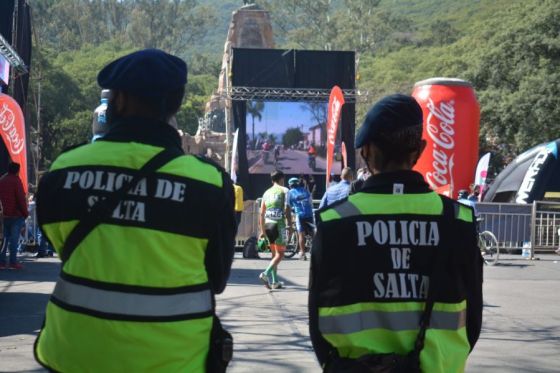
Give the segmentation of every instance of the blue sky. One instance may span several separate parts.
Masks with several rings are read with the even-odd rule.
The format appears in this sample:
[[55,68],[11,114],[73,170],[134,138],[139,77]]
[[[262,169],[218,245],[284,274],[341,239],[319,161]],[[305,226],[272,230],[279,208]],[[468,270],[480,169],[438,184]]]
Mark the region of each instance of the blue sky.
[[[302,108],[303,102],[275,102],[269,101],[265,103],[261,121],[255,118],[255,134],[262,132],[278,134],[283,134],[286,129],[294,127],[301,128],[303,124],[303,132],[307,132],[310,127],[316,125],[317,122],[309,111]],[[252,127],[252,116],[247,114],[246,126],[247,134],[251,137]],[[323,104],[327,107],[327,102]]]

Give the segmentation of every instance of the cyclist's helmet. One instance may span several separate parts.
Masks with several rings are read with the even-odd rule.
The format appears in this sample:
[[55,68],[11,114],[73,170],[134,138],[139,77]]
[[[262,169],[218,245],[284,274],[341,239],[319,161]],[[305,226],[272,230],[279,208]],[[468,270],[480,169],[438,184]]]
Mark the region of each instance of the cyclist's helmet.
[[289,187],[291,188],[299,186],[300,182],[298,178],[294,177],[292,178],[290,178],[288,182]]
[[458,192],[458,199],[467,199],[469,194],[467,190],[463,189]]

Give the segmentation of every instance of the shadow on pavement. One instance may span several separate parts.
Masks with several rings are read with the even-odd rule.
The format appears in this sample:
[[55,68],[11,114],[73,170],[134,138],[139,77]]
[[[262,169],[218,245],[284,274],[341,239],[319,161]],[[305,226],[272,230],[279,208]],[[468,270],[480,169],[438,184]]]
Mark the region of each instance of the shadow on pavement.
[[[233,268],[232,268],[228,282],[228,285],[262,285],[262,283],[259,279],[259,274],[265,270],[268,264],[263,261],[262,269]],[[303,290],[307,291],[307,286],[302,286],[291,281],[284,277],[279,273],[279,280],[284,282],[284,284],[288,288],[276,290],[279,291],[285,290],[288,291],[293,289],[296,290]],[[280,270],[281,273],[281,267]]]
[[[60,262],[56,259],[35,259],[22,257],[24,258],[20,258],[20,263],[25,267],[21,270],[0,270],[0,281],[56,281],[57,278],[60,271]],[[0,293],[8,290],[2,286],[0,289]]]
[[37,335],[37,330],[41,328],[43,322],[46,305],[50,296],[49,294],[35,293],[10,292],[0,294],[1,303],[0,312],[0,337],[23,334],[28,334]]
[[494,265],[497,267],[512,267],[525,268],[533,265],[526,264],[514,263],[509,263],[499,262]]

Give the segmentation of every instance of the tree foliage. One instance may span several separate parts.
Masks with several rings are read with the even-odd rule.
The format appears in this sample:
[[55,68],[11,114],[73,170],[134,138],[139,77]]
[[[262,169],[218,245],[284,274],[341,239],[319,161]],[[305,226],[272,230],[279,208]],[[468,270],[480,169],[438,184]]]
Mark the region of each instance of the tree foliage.
[[97,73],[109,62],[123,55],[142,48],[159,48],[193,61],[190,71],[186,97],[177,116],[178,127],[184,131],[194,134],[198,126],[198,118],[203,115],[205,103],[214,88],[219,71],[219,61],[211,61],[207,56],[196,53],[195,43],[202,38],[215,20],[215,14],[209,6],[201,6],[194,0],[32,0],[34,36],[33,41],[33,61],[30,90],[31,127],[38,128],[37,118],[40,117],[40,138],[32,138],[35,150],[38,142],[41,149],[40,168],[46,167],[66,147],[89,141],[91,134],[92,112],[99,103],[100,88],[96,81]]
[[[555,0],[496,1],[431,0],[255,0],[259,5],[270,11],[277,47],[284,48],[357,51],[357,86],[370,94],[357,105],[357,124],[372,103],[384,95],[397,92],[410,93],[416,81],[439,76],[464,78],[473,84],[481,107],[481,152],[492,151],[501,166],[524,150],[539,143],[557,138],[560,133],[560,17],[560,2]],[[41,81],[41,111],[43,155],[49,162],[67,145],[88,140],[91,114],[99,99],[99,90],[94,77],[104,64],[133,50],[146,47],[159,47],[187,59],[189,63],[189,83],[186,97],[178,117],[179,126],[184,130],[193,133],[209,96],[217,84],[221,55],[232,10],[242,5],[240,0],[29,0],[33,8],[35,33],[31,88],[33,113],[37,112],[37,87]],[[322,118],[321,108],[308,107]],[[35,113],[31,125],[36,127]]]
[[300,129],[296,127],[292,127],[294,128],[288,128],[285,132],[282,137],[282,142],[284,146],[288,147],[296,145],[298,145],[300,141],[303,141],[304,137],[304,135]]

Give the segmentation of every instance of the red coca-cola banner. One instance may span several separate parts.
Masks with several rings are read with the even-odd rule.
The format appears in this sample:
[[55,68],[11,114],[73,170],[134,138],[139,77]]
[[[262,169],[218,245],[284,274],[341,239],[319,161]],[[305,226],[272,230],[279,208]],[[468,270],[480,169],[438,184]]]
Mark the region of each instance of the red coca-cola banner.
[[26,194],[28,189],[27,166],[27,154],[25,132],[25,125],[22,111],[17,102],[11,97],[5,94],[0,94],[0,134],[12,161],[19,163],[21,167],[19,175],[24,187]]
[[434,190],[444,190],[449,191],[449,196],[455,198],[459,190],[469,188],[474,173],[478,158],[478,145],[480,110],[474,92],[470,83],[459,79],[443,78],[435,78],[416,83],[412,94],[418,102],[422,108],[424,117],[424,128],[423,137],[427,142],[427,147],[417,163],[414,169],[423,174],[426,180]]
[[328,188],[331,170],[333,162],[333,157],[338,125],[340,119],[342,106],[345,102],[342,90],[338,86],[334,86],[331,92],[328,105],[327,128],[327,154],[326,177],[326,184]]

